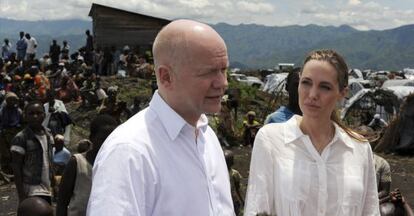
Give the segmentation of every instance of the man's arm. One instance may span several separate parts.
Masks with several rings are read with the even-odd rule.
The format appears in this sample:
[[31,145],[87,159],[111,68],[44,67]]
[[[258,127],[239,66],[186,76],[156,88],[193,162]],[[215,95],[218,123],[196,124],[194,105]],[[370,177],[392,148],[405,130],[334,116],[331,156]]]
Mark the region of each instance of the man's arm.
[[68,163],[66,167],[60,184],[59,187],[58,197],[56,211],[56,216],[66,216],[67,214],[67,209],[70,202],[71,198],[72,197],[76,179],[76,171],[77,165],[76,158],[72,157]]
[[23,180],[22,171],[23,165],[24,155],[21,154],[16,152],[12,151],[12,167],[14,175],[14,179],[18,195],[19,201],[19,203],[24,200],[27,196],[24,191]]
[[91,193],[89,198],[87,212],[87,216],[115,216],[132,215],[137,216],[150,215],[154,208],[158,192],[159,178],[156,169],[146,153],[142,153],[137,148],[137,143],[120,143],[109,138],[101,149],[94,162]]
[[242,176],[237,171],[237,177],[232,177],[234,181],[235,190],[237,195],[239,199],[242,203],[244,206],[244,201],[241,190],[241,182]]
[[413,211],[409,204],[408,205],[407,201],[404,201],[404,205],[402,206],[404,206],[405,214],[408,216],[414,216],[414,212]]
[[381,166],[381,173],[380,178],[376,181],[380,181],[378,185],[378,193],[390,194],[391,182],[391,171],[389,163],[384,159],[383,158],[384,163]]

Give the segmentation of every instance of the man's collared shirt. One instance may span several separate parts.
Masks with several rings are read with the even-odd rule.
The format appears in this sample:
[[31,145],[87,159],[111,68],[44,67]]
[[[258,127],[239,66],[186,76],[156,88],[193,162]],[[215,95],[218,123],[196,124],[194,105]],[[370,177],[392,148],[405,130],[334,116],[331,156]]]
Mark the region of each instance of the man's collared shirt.
[[246,204],[245,215],[255,215],[262,212],[266,212],[271,215],[320,216],[329,216],[333,215],[344,216],[366,216],[379,215],[379,204],[373,158],[370,146],[367,142],[360,142],[353,139],[335,123],[335,134],[333,138],[320,155],[311,142],[309,136],[303,134],[299,127],[300,116],[296,115],[285,123],[268,124],[258,131],[253,149]]
[[165,102],[156,91],[148,107],[134,116],[115,130],[106,140],[99,152],[93,167],[93,181],[91,193],[89,200],[87,215],[100,215],[145,216],[150,215],[187,216],[201,216],[206,215],[225,216],[234,214],[227,169],[223,153],[218,140],[212,129],[208,125],[206,116],[202,115],[195,128],[189,124],[171,108]]

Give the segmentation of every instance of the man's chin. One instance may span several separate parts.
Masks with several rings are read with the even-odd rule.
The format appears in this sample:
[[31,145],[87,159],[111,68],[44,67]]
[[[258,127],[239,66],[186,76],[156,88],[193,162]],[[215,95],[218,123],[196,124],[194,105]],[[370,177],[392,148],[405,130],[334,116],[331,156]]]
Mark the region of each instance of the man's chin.
[[216,106],[218,107],[212,107],[214,106],[206,108],[205,111],[206,114],[215,114],[220,112],[221,110],[221,105]]

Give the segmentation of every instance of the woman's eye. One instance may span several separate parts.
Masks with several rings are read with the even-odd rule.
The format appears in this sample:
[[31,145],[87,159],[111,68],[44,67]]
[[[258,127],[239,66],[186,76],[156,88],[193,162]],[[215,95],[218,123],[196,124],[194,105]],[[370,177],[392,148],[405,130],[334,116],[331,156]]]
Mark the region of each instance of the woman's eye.
[[312,83],[310,81],[304,80],[300,82],[302,83],[300,84],[305,85],[309,85]]
[[332,89],[328,86],[322,86],[320,87],[324,90],[330,90]]

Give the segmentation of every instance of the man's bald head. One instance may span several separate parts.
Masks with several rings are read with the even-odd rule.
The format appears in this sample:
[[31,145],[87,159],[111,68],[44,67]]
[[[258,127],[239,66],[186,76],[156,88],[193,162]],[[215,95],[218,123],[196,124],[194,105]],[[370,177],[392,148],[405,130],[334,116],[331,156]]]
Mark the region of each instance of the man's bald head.
[[192,58],[197,50],[208,47],[209,50],[212,46],[216,46],[220,45],[226,47],[224,41],[216,31],[208,25],[198,22],[190,20],[176,20],[164,27],[159,33],[154,42],[153,48],[154,62],[156,70],[161,65],[167,65],[172,67],[183,64],[190,63]]
[[19,205],[18,209],[17,216],[53,216],[53,209],[50,204],[43,199],[38,197],[29,197],[22,201]]
[[220,101],[228,85],[226,72],[228,67],[228,58],[227,49],[224,41],[216,31],[209,26],[195,21],[185,20],[177,20],[169,24],[162,29],[157,36],[154,43],[153,50],[155,69],[159,94],[170,107],[172,108],[191,125],[196,125],[197,121],[203,113],[215,113],[220,111],[221,105]]

